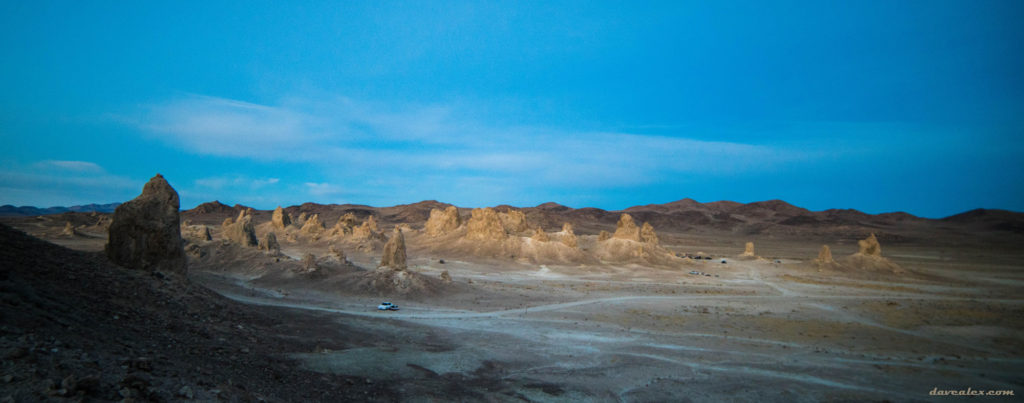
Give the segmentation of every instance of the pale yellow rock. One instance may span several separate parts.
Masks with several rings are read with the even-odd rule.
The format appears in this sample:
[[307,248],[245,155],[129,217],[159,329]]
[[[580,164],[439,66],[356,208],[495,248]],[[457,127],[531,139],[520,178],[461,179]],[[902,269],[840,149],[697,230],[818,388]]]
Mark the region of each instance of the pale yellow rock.
[[620,219],[617,224],[615,232],[612,237],[640,242],[641,240],[640,228],[635,223],[633,219],[629,214],[623,213],[620,217]]
[[471,240],[504,240],[508,235],[497,213],[493,209],[489,208],[477,208],[472,210],[471,217],[467,223],[467,231],[465,238]]
[[437,209],[432,209],[428,220],[425,226],[426,233],[431,236],[437,236],[445,234],[455,230],[461,225],[461,221],[458,210],[455,206],[450,206],[443,210]]

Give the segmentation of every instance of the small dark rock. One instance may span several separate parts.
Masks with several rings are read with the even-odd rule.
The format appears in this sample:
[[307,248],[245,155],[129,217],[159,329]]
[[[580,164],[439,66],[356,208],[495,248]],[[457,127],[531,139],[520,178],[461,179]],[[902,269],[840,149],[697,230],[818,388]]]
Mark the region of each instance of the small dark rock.
[[10,360],[23,358],[27,356],[29,352],[26,348],[22,347],[18,347],[9,351],[5,357],[6,359]]
[[185,385],[180,388],[177,393],[179,397],[182,397],[188,399],[193,399],[194,397],[194,393],[192,389],[187,385]]

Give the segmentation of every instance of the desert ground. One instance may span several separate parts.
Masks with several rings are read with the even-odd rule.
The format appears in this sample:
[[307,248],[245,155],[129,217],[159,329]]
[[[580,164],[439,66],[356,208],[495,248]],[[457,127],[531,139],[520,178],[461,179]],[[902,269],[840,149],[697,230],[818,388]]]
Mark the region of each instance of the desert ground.
[[[344,389],[350,399],[418,401],[471,400],[510,401],[945,401],[951,397],[929,394],[934,390],[1014,391],[1016,396],[985,397],[994,401],[1012,401],[1024,392],[1024,272],[1019,213],[989,211],[943,220],[842,211],[821,213],[778,204],[656,205],[616,212],[546,206],[522,209],[499,205],[495,237],[480,236],[483,213],[460,208],[442,218],[446,204],[428,202],[385,208],[344,205],[301,205],[281,210],[292,223],[281,225],[273,212],[208,203],[182,213],[190,283],[224,297],[226,306],[240,306],[281,323],[261,329],[297,343],[262,353],[294,372],[306,375],[325,390]],[[105,248],[110,214],[67,213],[59,215],[2,218],[3,223],[33,236],[93,256]],[[271,388],[262,395],[224,394],[225,387],[198,383],[190,389],[198,398],[291,400],[328,399],[327,394],[297,398]],[[404,239],[402,268],[380,267],[398,228]],[[638,224],[649,221],[657,236],[622,240],[623,212],[637,217],[635,233],[651,233]],[[240,222],[248,222],[258,246],[233,241],[228,233]],[[877,237],[882,251],[866,260],[860,239]],[[829,244],[835,262],[815,261],[823,244]],[[184,398],[176,386],[152,396],[173,400]],[[399,311],[377,311],[382,300],[397,304]],[[276,233],[277,247],[263,245],[270,232]],[[43,393],[26,386],[19,396]],[[753,242],[755,251],[745,251],[745,242]]]

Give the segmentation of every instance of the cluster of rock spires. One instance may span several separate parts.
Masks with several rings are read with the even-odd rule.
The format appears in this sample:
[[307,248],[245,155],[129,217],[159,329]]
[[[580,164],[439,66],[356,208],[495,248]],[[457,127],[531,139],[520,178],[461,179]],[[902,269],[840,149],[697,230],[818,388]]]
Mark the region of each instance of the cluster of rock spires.
[[[350,213],[343,216],[335,226],[340,234],[360,240],[386,240],[378,270],[371,272],[354,270],[339,245],[329,244],[329,257],[319,259],[307,252],[300,261],[282,262],[278,234],[289,236],[297,234],[317,235],[325,231],[319,215],[304,215],[295,221],[279,206],[269,222],[261,224],[261,238],[257,241],[252,209],[240,210],[237,217],[224,219],[219,235],[225,240],[212,243],[210,227],[180,221],[178,194],[159,174],[147,183],[139,197],[118,207],[111,222],[106,253],[114,263],[130,268],[161,273],[183,279],[187,273],[187,263],[182,232],[188,233],[189,252],[197,259],[196,264],[220,267],[221,259],[237,260],[239,256],[247,257],[245,270],[262,275],[283,275],[272,270],[284,269],[311,279],[337,275],[348,281],[385,293],[439,293],[439,285],[453,282],[447,270],[438,278],[429,278],[408,269],[404,231],[409,231],[408,225],[396,225],[390,239],[382,233],[374,217],[370,216],[356,227],[356,217]],[[460,223],[456,209],[448,224],[440,225],[441,232],[457,228]],[[243,249],[250,247],[270,252],[273,256],[261,261],[251,260],[261,254]],[[517,217],[513,215],[509,225],[515,225]]]
[[823,245],[817,258],[812,260],[812,264],[820,271],[828,269],[837,270],[901,273],[903,269],[897,264],[882,256],[881,245],[873,232],[866,238],[858,241],[858,252],[838,261],[833,259],[832,253],[828,245]]
[[[193,242],[211,241],[213,236],[208,226],[180,222],[178,194],[159,173],[146,184],[140,196],[118,207],[112,216],[106,253],[112,261],[125,267],[181,275],[187,272],[182,236]],[[432,209],[423,230],[427,236],[441,237],[458,232],[464,241],[490,241],[523,240],[526,244],[551,245],[553,241],[578,252],[579,240],[571,224],[564,222],[561,231],[548,234],[541,226],[530,226],[523,211],[510,210],[499,212],[492,208],[474,208],[468,220],[463,220],[455,206],[449,206],[443,209]],[[390,238],[381,231],[374,216],[370,214],[360,225],[354,213],[345,213],[328,232],[319,215],[303,213],[295,221],[279,205],[273,212],[269,225],[273,230],[282,231],[289,237],[297,232],[319,238],[319,234],[347,237],[360,241],[386,241],[377,272],[405,272],[408,267],[405,239],[402,226],[396,226]],[[650,257],[652,251],[658,251],[660,240],[653,227],[647,221],[638,226],[632,216],[624,213],[619,218],[614,233],[603,231],[597,236],[599,258]],[[881,246],[875,234],[858,241],[859,251],[838,261],[834,259],[828,245],[823,245],[817,257],[811,263],[819,269],[838,269],[901,272],[899,266],[882,256]],[[235,219],[227,218],[221,226],[221,236],[232,243],[245,247],[255,247],[279,256],[281,247],[276,232],[268,231],[262,239],[257,240],[252,209],[243,209]],[[305,272],[318,271],[316,256],[306,255],[302,262]],[[756,257],[754,243],[747,242],[741,257]],[[343,252],[331,244],[329,252],[343,262],[347,261]],[[75,235],[75,228],[68,221],[62,234]],[[442,281],[451,282],[451,276],[445,271],[441,276]]]
[[376,240],[385,241],[386,237],[379,228],[374,217],[371,215],[359,226],[354,228],[352,234],[352,238],[359,240]]
[[329,233],[330,236],[345,236],[352,235],[357,225],[358,221],[353,213],[349,212],[340,217],[336,224],[331,229]]
[[314,214],[308,217],[304,222],[301,228],[302,232],[313,235],[317,235],[321,233],[326,229],[324,224],[320,220],[318,214]]
[[180,230],[179,196],[161,175],[157,174],[146,183],[140,196],[117,207],[110,225],[108,241],[104,251],[111,261],[123,267],[175,275],[183,277],[187,272],[187,263]]
[[523,212],[511,209],[500,212],[492,207],[476,208],[471,211],[469,219],[464,221],[460,216],[458,209],[454,206],[449,206],[444,209],[432,209],[429,217],[424,227],[424,233],[431,237],[440,237],[454,233],[464,226],[465,231],[461,238],[466,241],[477,242],[502,242],[519,237],[528,237],[532,242],[541,244],[559,240],[565,246],[574,249],[578,247],[578,239],[570,223],[564,223],[561,232],[547,233],[541,226],[531,226]]
[[597,237],[597,247],[594,252],[599,259],[607,261],[634,261],[638,259],[647,263],[666,264],[673,264],[673,259],[677,259],[675,255],[660,246],[660,240],[652,225],[646,222],[638,226],[632,216],[627,213],[622,213],[618,221],[614,233],[610,233],[602,230]]
[[605,231],[602,231],[597,240],[604,241],[612,238],[621,239],[650,244],[654,245],[658,245],[660,241],[653,227],[649,223],[645,222],[639,228],[630,214],[623,213],[617,223],[614,234],[609,234]]

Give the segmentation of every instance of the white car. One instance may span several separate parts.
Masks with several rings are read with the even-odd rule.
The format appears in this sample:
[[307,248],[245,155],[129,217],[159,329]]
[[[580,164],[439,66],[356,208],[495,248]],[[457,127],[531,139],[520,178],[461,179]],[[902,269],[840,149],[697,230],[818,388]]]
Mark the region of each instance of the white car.
[[378,310],[387,311],[394,311],[399,310],[398,306],[393,304],[390,302],[382,302],[377,308]]

